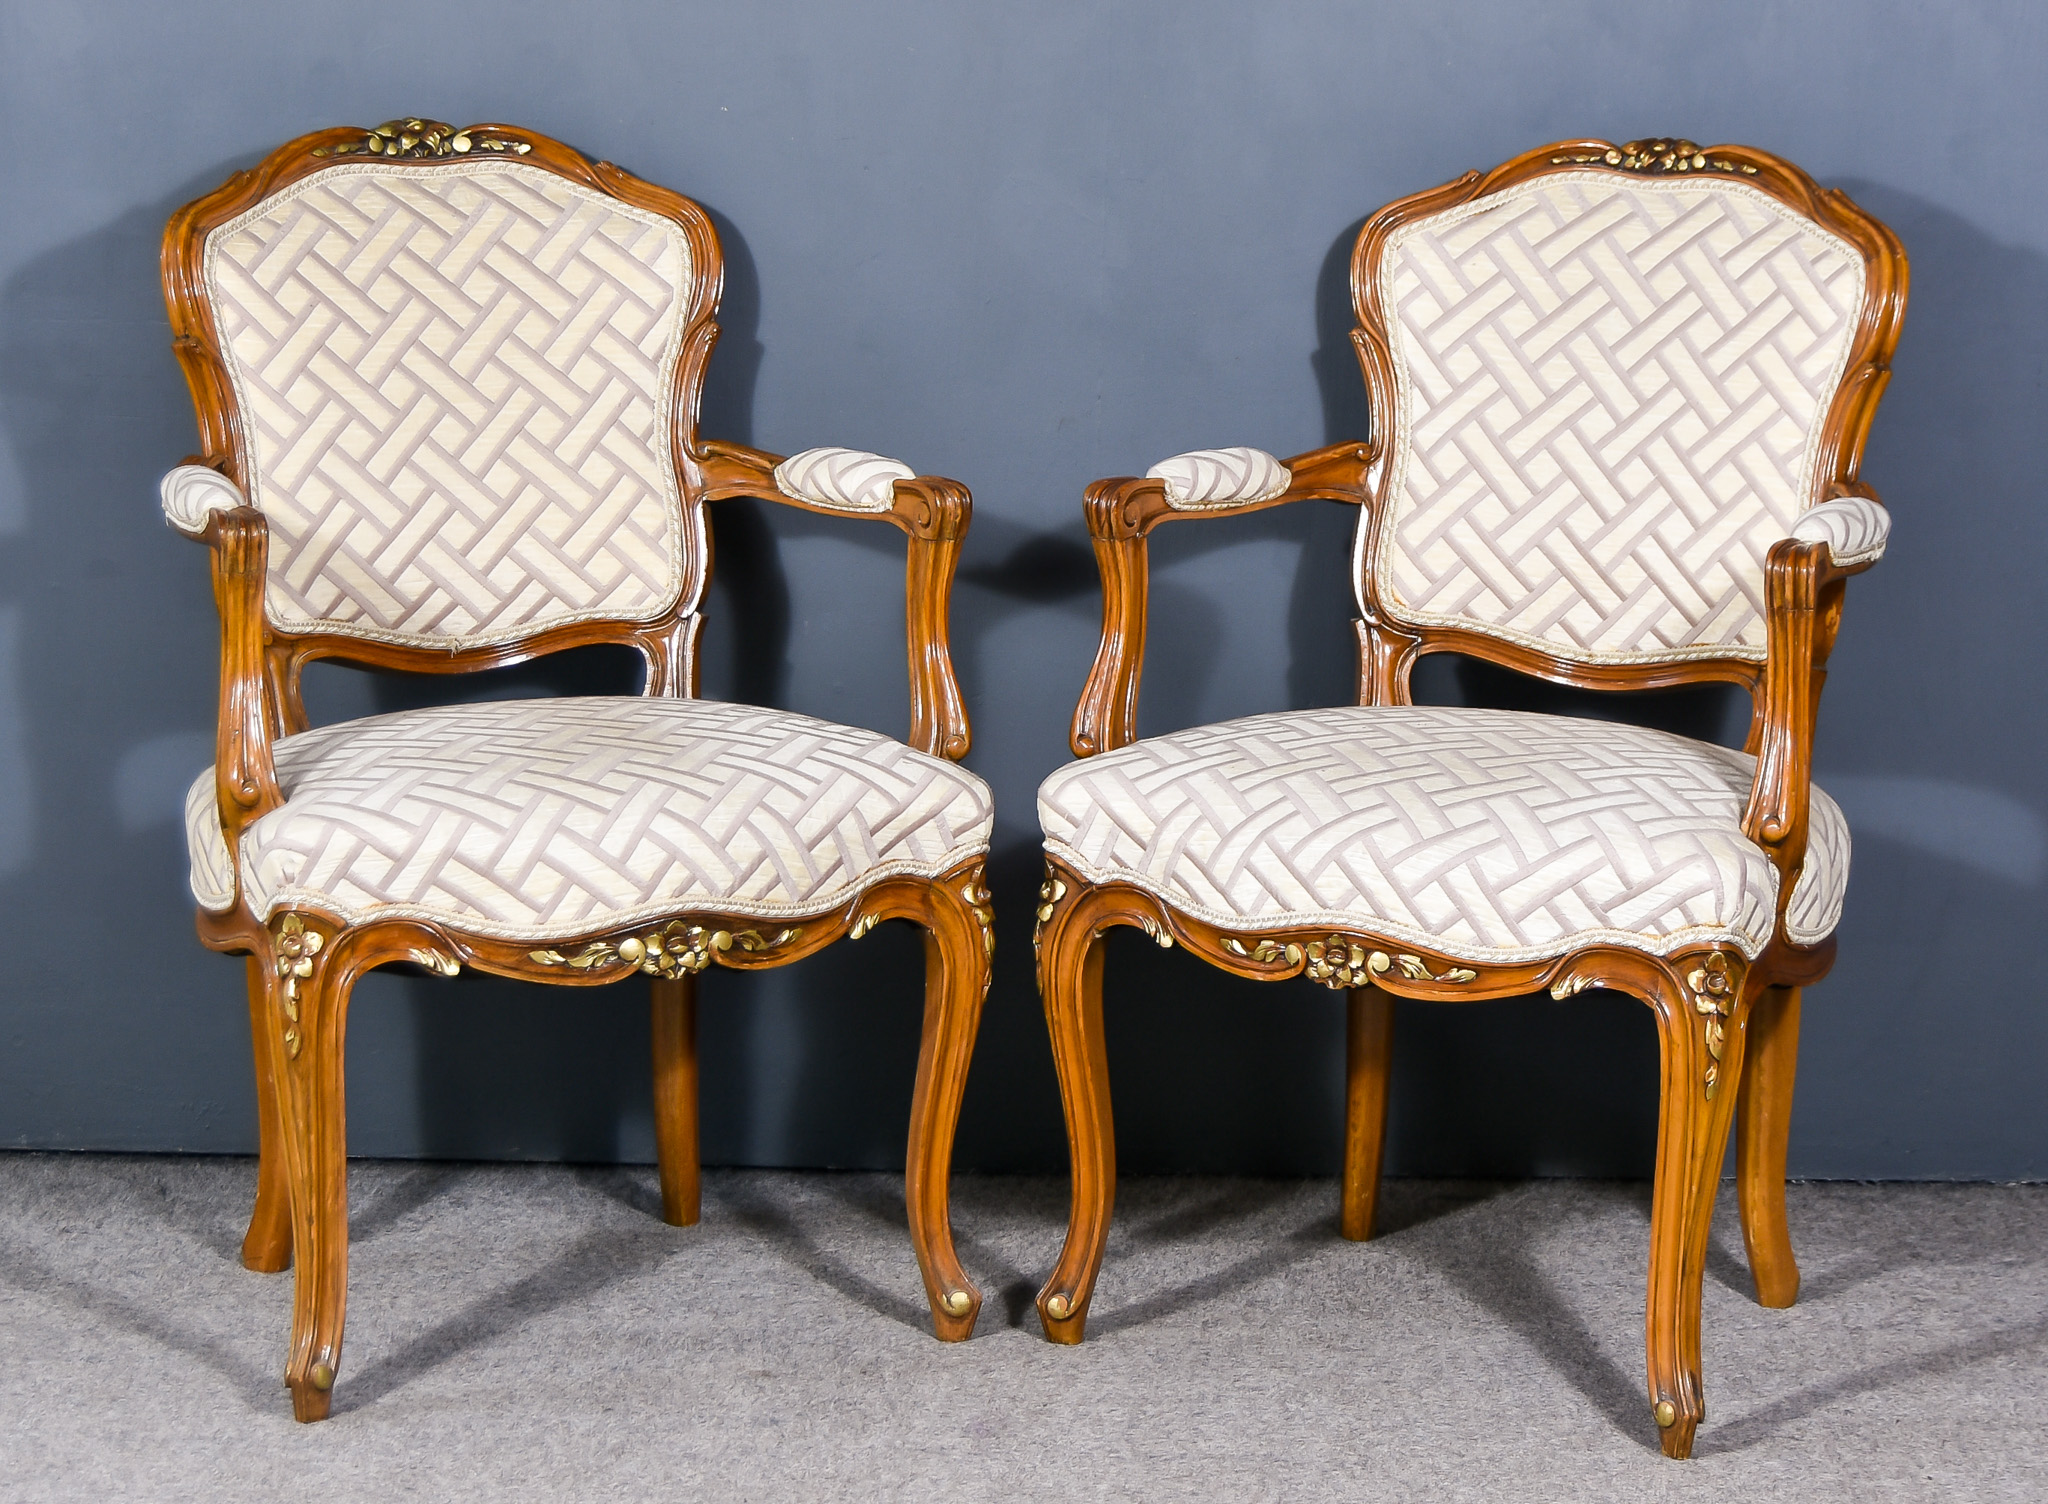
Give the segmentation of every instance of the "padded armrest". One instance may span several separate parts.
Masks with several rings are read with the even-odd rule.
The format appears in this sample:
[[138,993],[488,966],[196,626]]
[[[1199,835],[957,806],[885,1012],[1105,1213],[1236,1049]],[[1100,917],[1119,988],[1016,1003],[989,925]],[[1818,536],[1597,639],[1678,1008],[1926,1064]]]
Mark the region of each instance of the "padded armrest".
[[247,502],[241,490],[223,474],[207,466],[188,464],[172,468],[160,482],[161,506],[167,521],[173,528],[189,536],[197,537],[204,533],[210,514],[245,506]]
[[788,457],[775,467],[773,474],[777,487],[788,495],[817,506],[859,513],[887,513],[893,505],[895,482],[915,478],[916,472],[899,461],[867,452],[843,448],[825,447],[809,449]]
[[1829,546],[1832,563],[1838,568],[1872,563],[1881,558],[1889,535],[1889,514],[1881,505],[1863,497],[1841,497],[1818,505],[1805,512],[1794,525],[1791,536],[1800,542],[1824,542]]
[[1168,505],[1177,510],[1197,510],[1232,506],[1268,500],[1286,491],[1292,482],[1290,469],[1272,454],[1247,446],[1186,452],[1161,462],[1148,469],[1145,477],[1163,482]]

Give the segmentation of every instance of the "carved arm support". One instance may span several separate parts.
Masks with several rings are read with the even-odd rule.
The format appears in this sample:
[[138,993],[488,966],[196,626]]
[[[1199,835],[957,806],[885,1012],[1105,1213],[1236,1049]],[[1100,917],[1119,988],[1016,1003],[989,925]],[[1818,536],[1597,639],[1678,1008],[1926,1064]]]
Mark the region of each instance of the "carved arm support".
[[735,444],[706,440],[696,456],[707,500],[754,496],[822,514],[887,520],[907,534],[906,621],[912,718],[909,745],[957,761],[969,750],[970,732],[950,652],[949,635],[950,598],[961,545],[971,520],[972,504],[968,489],[956,481],[914,474],[907,465],[875,455],[839,449],[809,450],[787,459]]
[[1302,454],[1283,463],[1256,449],[1198,451],[1163,462],[1145,476],[1102,479],[1086,488],[1084,507],[1103,586],[1103,621],[1100,645],[1072,723],[1069,745],[1080,758],[1111,750],[1136,740],[1135,715],[1144,654],[1149,578],[1147,534],[1156,526],[1175,519],[1242,515],[1307,499],[1328,499],[1360,505],[1368,503],[1367,474],[1375,455],[1369,443],[1345,443]]
[[175,530],[209,545],[212,555],[212,582],[221,625],[221,672],[215,767],[217,807],[229,852],[238,850],[241,830],[284,802],[275,771],[274,748],[277,726],[266,675],[264,607],[268,536],[264,514],[248,505],[232,482],[211,467],[189,463],[172,470],[162,482],[162,503],[167,520]]
[[1743,823],[1744,832],[1764,849],[1780,872],[1779,910],[1780,926],[1807,849],[1813,736],[1826,668],[1840,623],[1847,578],[1868,568],[1883,554],[1889,520],[1874,496],[1859,489],[1815,507],[1801,517],[1791,536],[1773,545],[1766,561],[1767,655],[1758,713],[1757,768]]

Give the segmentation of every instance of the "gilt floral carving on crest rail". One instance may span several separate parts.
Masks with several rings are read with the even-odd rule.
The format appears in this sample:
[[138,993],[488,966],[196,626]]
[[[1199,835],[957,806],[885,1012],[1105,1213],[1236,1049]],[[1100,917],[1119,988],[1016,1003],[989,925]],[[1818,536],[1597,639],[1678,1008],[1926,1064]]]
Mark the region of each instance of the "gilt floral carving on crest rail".
[[413,118],[389,121],[372,128],[356,143],[318,148],[316,156],[369,156],[410,159],[434,159],[480,152],[526,155],[533,149],[530,143],[509,135],[474,127],[459,130],[444,122]]
[[1554,164],[1604,165],[1637,172],[1680,174],[1711,171],[1740,175],[1755,175],[1758,169],[1754,165],[1708,156],[1696,143],[1680,138],[1646,138],[1598,153],[1565,154],[1551,158]]

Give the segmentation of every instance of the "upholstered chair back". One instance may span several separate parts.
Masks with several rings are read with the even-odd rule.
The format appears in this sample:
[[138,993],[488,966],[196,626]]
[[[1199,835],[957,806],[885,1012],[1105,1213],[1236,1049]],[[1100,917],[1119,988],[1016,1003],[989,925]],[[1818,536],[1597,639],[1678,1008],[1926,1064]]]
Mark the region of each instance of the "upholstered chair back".
[[679,369],[706,275],[681,224],[510,151],[440,160],[335,160],[270,193],[204,235],[203,287],[237,418],[242,489],[270,524],[267,616],[285,632],[332,632],[400,645],[457,649],[503,643],[569,622],[660,617],[699,587],[703,550],[699,508],[683,506],[678,456]]
[[1450,207],[1393,213],[1385,235],[1364,237],[1355,274],[1362,323],[1384,343],[1376,416],[1382,424],[1384,516],[1360,537],[1360,605],[1411,626],[1466,629],[1578,663],[1639,663],[1708,656],[1762,659],[1765,650],[1764,571],[1767,550],[1842,479],[1840,397],[1871,330],[1865,249],[1757,180],[1757,168],[1702,157],[1634,172],[1548,161],[1495,191],[1440,192]]

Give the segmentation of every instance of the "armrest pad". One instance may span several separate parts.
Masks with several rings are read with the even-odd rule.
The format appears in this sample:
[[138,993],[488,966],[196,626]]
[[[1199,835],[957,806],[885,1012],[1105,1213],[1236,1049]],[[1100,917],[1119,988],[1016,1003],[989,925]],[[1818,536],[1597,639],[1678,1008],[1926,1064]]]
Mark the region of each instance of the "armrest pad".
[[1823,542],[1829,546],[1832,563],[1839,568],[1876,562],[1885,550],[1889,529],[1889,513],[1880,505],[1863,497],[1851,496],[1822,503],[1806,511],[1795,524],[1790,537],[1802,542]]
[[210,514],[247,505],[246,498],[235,484],[218,471],[206,466],[187,464],[172,468],[160,482],[161,506],[167,521],[173,528],[189,536],[197,537],[205,532]]
[[1267,451],[1247,447],[1192,451],[1171,457],[1150,468],[1145,476],[1163,482],[1168,505],[1177,510],[1197,510],[1269,500],[1287,490],[1293,479],[1288,467]]
[[900,462],[872,453],[844,448],[822,447],[805,450],[782,461],[773,472],[775,483],[783,493],[817,506],[860,513],[887,513],[893,505],[895,482],[915,478],[915,471]]

